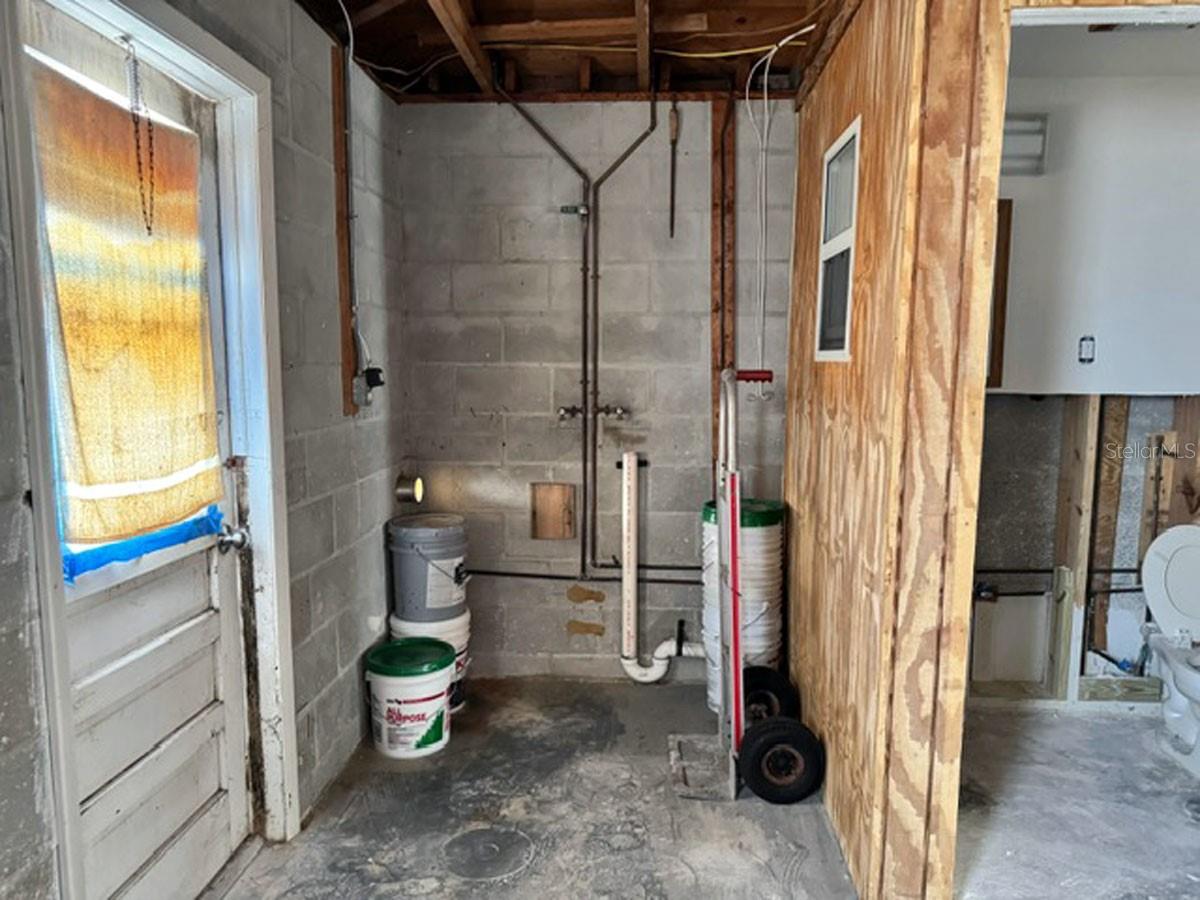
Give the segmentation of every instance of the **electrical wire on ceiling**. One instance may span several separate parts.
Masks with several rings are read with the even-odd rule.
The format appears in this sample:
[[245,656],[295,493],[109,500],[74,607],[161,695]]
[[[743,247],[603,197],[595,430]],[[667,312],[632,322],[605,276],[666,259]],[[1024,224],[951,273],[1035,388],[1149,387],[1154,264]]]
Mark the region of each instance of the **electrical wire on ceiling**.
[[[757,304],[757,368],[765,369],[765,322],[767,283],[767,242],[769,234],[768,215],[768,154],[772,116],[769,89],[770,68],[776,54],[785,46],[816,28],[816,24],[809,24],[781,39],[752,66],[745,85],[745,96],[747,113],[758,143],[758,154],[756,160],[756,188],[757,242],[755,264],[755,289]],[[754,116],[752,88],[755,75],[762,68],[762,125]],[[767,400],[774,396],[759,383],[757,395],[760,400]]]
[[[635,46],[603,44],[574,44],[506,41],[481,42],[484,49],[503,50],[539,50],[596,53],[610,53],[635,54],[639,51]],[[764,53],[776,49],[779,45],[769,44],[758,46],[719,51],[683,51],[661,48],[652,48],[652,54],[677,58],[698,59],[717,59]],[[802,41],[797,46],[805,46]]]
[[695,40],[715,39],[728,37],[737,38],[745,38],[771,34],[798,29],[810,24],[828,7],[833,4],[836,0],[823,0],[801,18],[793,21],[753,30],[728,31],[722,32],[697,32],[676,38],[672,43],[682,43]]

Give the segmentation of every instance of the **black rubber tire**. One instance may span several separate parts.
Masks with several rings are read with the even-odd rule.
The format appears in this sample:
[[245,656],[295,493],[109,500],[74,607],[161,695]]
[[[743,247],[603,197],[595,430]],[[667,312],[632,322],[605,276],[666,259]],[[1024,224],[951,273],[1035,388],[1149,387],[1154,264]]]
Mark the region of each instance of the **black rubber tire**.
[[825,755],[823,745],[811,730],[796,720],[778,717],[752,724],[745,732],[738,761],[742,781],[755,795],[773,804],[792,804],[807,798],[821,787],[825,771]]
[[743,693],[745,704],[745,716],[748,724],[775,717],[800,718],[800,699],[798,693],[787,677],[775,669],[767,666],[752,666],[744,669],[743,678]]

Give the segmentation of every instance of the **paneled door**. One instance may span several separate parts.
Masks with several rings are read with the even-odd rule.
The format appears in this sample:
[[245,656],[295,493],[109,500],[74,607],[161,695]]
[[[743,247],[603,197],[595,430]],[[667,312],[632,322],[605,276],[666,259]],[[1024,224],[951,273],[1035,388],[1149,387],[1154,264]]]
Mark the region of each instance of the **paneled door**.
[[59,527],[67,588],[67,631],[85,891],[88,899],[195,897],[249,833],[245,664],[240,602],[237,490],[238,460],[231,458],[221,273],[215,105],[137,59],[136,51],[35,0],[31,2],[25,38],[41,200],[43,274],[48,335]]

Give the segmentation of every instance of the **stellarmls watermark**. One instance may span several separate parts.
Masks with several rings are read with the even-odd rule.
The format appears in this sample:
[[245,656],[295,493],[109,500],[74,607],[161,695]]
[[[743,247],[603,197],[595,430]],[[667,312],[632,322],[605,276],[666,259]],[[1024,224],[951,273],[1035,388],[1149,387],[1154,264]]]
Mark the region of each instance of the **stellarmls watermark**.
[[1165,441],[1150,443],[1136,441],[1131,443],[1108,442],[1104,446],[1104,454],[1106,459],[1139,460],[1152,460],[1159,457],[1193,460],[1197,458],[1199,448],[1196,442]]

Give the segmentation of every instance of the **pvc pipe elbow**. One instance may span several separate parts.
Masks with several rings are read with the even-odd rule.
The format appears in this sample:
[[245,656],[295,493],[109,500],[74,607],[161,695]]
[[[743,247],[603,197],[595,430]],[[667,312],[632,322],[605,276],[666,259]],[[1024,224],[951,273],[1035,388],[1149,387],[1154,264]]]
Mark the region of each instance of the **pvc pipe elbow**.
[[[649,666],[643,666],[638,659],[622,657],[621,662],[626,675],[636,682],[645,684],[658,682],[666,675],[672,658],[676,655],[676,640],[668,639],[661,642],[652,654]],[[702,644],[694,642],[686,642],[682,645],[680,657],[698,658],[704,656],[704,649]]]

